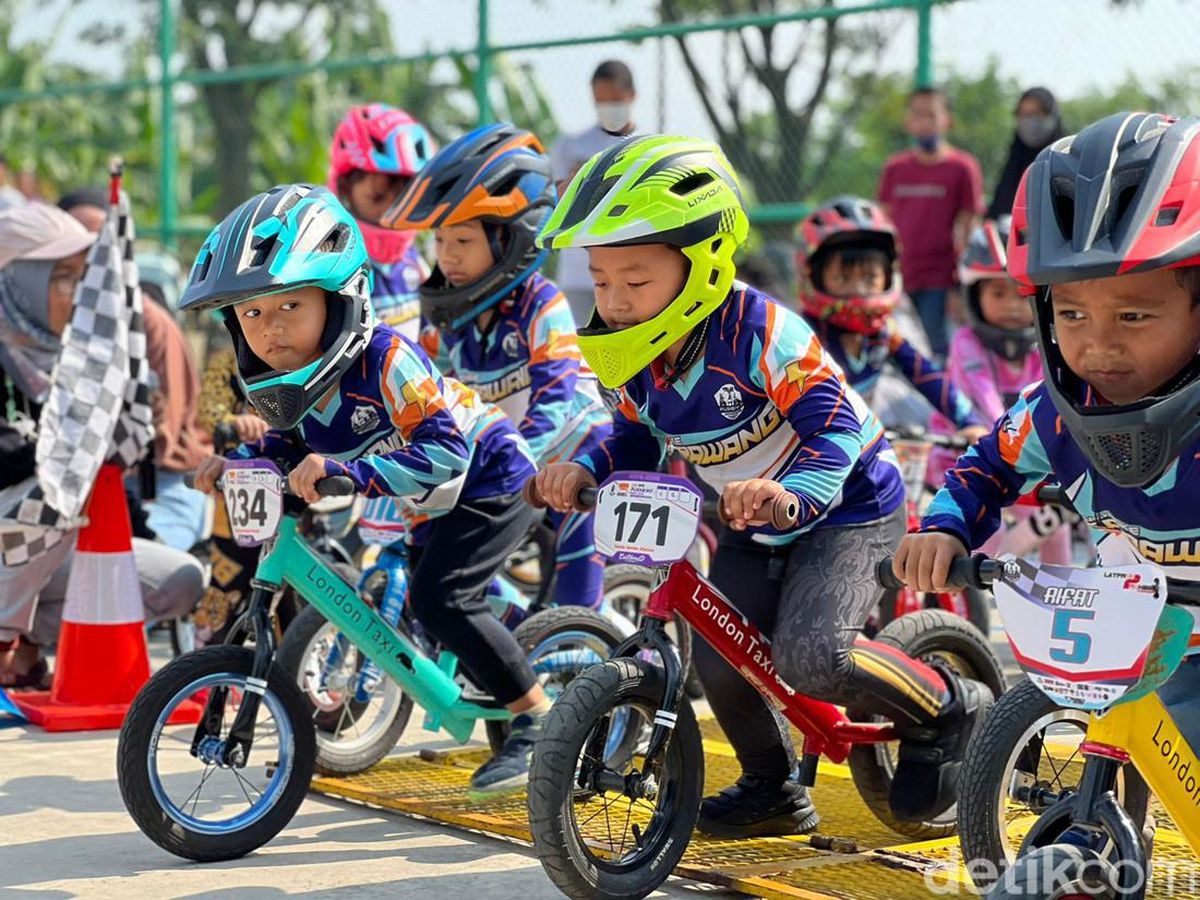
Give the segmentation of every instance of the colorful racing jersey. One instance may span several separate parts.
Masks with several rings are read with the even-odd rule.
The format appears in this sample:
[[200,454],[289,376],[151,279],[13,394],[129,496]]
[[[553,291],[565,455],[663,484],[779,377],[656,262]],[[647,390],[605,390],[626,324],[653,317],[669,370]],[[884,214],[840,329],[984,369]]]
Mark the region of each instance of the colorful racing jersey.
[[583,360],[576,341],[574,321],[565,297],[552,282],[535,273],[495,307],[496,314],[485,333],[473,323],[455,332],[441,332],[429,323],[422,323],[421,344],[442,370],[473,388],[486,401],[498,405],[517,426],[540,465],[568,459],[589,451],[611,431],[611,416],[601,398],[598,381]]
[[377,321],[389,326],[410,340],[417,340],[420,324],[419,287],[429,275],[429,269],[413,245],[398,262],[390,263],[370,262],[374,277],[372,289],[372,304]]
[[903,505],[903,488],[895,456],[883,435],[883,429],[862,398],[847,385],[841,370],[800,316],[746,285],[736,282],[722,307],[712,314],[703,356],[672,385],[658,380],[659,364],[641,373],[621,388],[611,436],[592,452],[576,459],[602,480],[615,470],[655,470],[668,448],[695,465],[700,478],[719,492],[731,482],[761,477],[777,481],[799,498],[801,507],[797,528],[782,534],[767,527],[751,529],[755,539],[768,544],[786,543],[809,529],[864,523],[882,518]]
[[[1040,382],[1024,390],[1015,405],[998,422],[991,433],[975,444],[946,475],[945,486],[933,499],[921,524],[922,531],[945,531],[958,537],[970,550],[979,547],[999,526],[1001,509],[1049,478],[1062,484],[1076,510],[1092,528],[1100,560],[1105,566],[1147,561],[1162,565],[1172,577],[1200,581],[1200,442],[1180,455],[1157,481],[1143,489],[1118,487],[1094,472],[1072,436],[1066,431],[1044,386]],[[1200,651],[1200,625],[1192,637],[1192,649]]]
[[516,493],[536,470],[526,444],[499,409],[482,401],[471,389],[441,374],[420,348],[385,325],[377,325],[358,363],[343,375],[326,408],[311,410],[292,433],[270,432],[258,443],[238,447],[234,454],[241,457],[270,457],[295,466],[310,452],[325,456],[328,475],[348,475],[365,496],[397,495],[425,517],[450,511],[460,500]]
[[903,337],[891,322],[878,334],[865,337],[861,351],[852,357],[841,341],[842,330],[827,323],[808,320],[827,350],[842,368],[851,387],[869,400],[885,366],[891,361],[909,382],[926,398],[933,408],[954,423],[957,428],[983,424],[965,395],[955,387],[954,381],[943,368],[923,355]]

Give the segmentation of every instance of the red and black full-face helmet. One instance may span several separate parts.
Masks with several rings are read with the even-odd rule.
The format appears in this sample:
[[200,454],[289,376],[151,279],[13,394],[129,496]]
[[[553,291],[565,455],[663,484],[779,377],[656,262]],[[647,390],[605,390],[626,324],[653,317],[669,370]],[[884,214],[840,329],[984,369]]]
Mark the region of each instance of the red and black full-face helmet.
[[[896,230],[880,207],[868,200],[855,197],[838,197],[819,207],[800,223],[797,230],[796,270],[803,311],[812,318],[848,331],[870,335],[879,333],[894,310],[899,296],[899,279],[896,272],[897,250]],[[822,270],[833,251],[852,252],[856,250],[878,250],[886,257],[887,280],[883,292],[866,295],[834,296],[826,290]]]
[[1039,343],[1043,356],[1047,390],[1066,427],[1099,474],[1121,487],[1143,487],[1158,479],[1182,450],[1200,437],[1200,365],[1195,360],[1153,396],[1126,405],[1096,405],[1085,402],[1088,393],[1082,380],[1067,367],[1056,339],[1050,302],[1055,284],[1200,264],[1200,120],[1145,113],[1118,113],[1045,147],[1023,176],[1014,204],[1008,246],[1009,272],[1033,298]]

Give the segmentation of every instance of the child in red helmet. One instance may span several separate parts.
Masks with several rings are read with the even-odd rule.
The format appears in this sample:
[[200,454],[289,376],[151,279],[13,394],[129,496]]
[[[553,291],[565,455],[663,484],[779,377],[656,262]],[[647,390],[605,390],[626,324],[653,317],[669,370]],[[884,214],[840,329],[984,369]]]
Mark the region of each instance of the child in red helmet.
[[972,440],[986,431],[968,400],[958,391],[940,366],[922,355],[897,330],[893,315],[900,293],[896,269],[898,256],[895,230],[877,205],[862,198],[838,197],[815,210],[799,225],[796,265],[803,314],[824,345],[842,367],[849,384],[869,401],[886,364],[892,363],[932,405]]

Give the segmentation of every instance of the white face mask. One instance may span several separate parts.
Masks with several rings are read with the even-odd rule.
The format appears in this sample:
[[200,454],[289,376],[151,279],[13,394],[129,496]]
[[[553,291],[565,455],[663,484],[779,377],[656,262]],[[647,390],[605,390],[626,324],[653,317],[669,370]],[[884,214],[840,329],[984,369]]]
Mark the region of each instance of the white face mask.
[[601,128],[608,132],[617,133],[621,132],[629,125],[631,118],[631,104],[626,102],[605,102],[596,104],[598,122]]

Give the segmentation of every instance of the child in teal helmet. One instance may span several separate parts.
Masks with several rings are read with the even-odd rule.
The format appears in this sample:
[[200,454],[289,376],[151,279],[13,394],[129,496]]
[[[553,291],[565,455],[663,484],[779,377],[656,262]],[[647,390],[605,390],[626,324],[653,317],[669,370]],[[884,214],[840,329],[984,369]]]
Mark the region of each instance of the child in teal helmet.
[[[233,454],[242,458],[269,457],[287,464],[292,491],[315,502],[317,481],[330,475],[347,475],[365,496],[395,495],[412,507],[418,518],[412,533],[411,609],[428,632],[458,656],[483,688],[517,715],[503,749],[472,776],[471,789],[479,794],[506,791],[525,784],[530,752],[548,703],[515,639],[492,615],[484,594],[493,576],[537,516],[520,502],[518,491],[534,469],[525,444],[503,415],[457,382],[444,378],[420,348],[385,325],[374,325],[369,301],[370,269],[362,238],[352,217],[328,190],[308,185],[283,185],[249,199],[214,229],[199,253],[180,308],[219,310],[236,346],[241,387],[272,430],[259,442],[241,445]],[[200,467],[195,480],[199,490],[212,490],[226,460],[213,456]]]
[[[587,247],[597,303],[590,324],[579,332],[580,349],[605,386],[619,390],[612,434],[596,451],[546,468],[537,476],[540,493],[557,509],[569,508],[579,488],[602,480],[615,470],[655,470],[668,448],[691,462],[702,479],[719,492],[729,523],[713,559],[709,577],[772,639],[775,669],[788,684],[810,696],[872,710],[895,720],[902,741],[891,793],[892,812],[899,819],[924,822],[951,817],[958,766],[967,737],[990,697],[986,687],[925,665],[888,646],[858,639],[861,627],[880,594],[869,563],[890,553],[904,533],[903,491],[896,462],[878,423],[799,315],[735,279],[734,252],[748,232],[737,179],[720,149],[704,141],[659,135],[629,139],[593,158],[577,173],[540,236],[546,247]],[[782,721],[757,691],[702,641],[694,652],[705,693],[744,770],[738,783],[703,801],[698,827],[715,836],[734,837],[805,832],[819,821],[806,789],[794,781],[795,756]],[[769,527],[764,509],[783,491],[796,496],[801,512],[796,528],[783,533]]]

